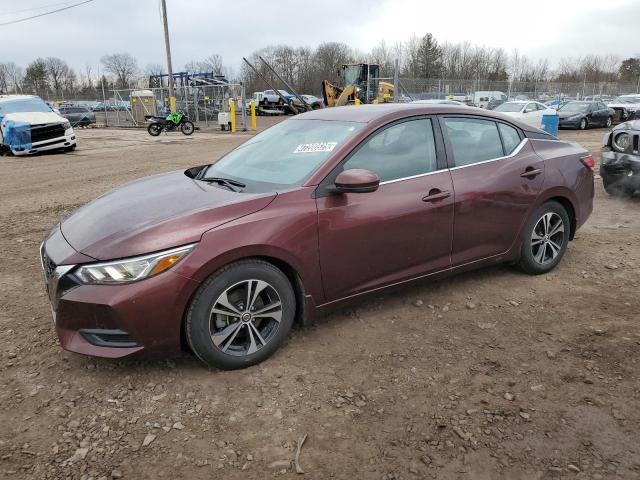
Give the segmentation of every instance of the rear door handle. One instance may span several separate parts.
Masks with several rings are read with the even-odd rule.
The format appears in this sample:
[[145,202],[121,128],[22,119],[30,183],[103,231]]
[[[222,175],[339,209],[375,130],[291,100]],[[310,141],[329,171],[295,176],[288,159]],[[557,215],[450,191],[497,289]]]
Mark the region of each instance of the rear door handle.
[[520,177],[526,178],[530,178],[531,179],[541,174],[542,170],[537,168],[527,167],[524,172],[520,173]]
[[447,191],[442,191],[438,189],[431,189],[428,195],[421,199],[425,202],[436,202],[444,199],[449,197],[451,192]]

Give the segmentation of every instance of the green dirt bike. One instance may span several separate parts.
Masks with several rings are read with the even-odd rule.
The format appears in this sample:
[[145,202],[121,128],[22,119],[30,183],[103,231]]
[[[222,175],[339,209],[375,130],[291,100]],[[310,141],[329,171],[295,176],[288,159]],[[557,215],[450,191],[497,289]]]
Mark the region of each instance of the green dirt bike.
[[192,123],[184,112],[169,113],[166,117],[156,116],[147,116],[146,118],[148,122],[150,122],[147,128],[149,134],[153,136],[159,136],[163,131],[167,132],[179,129],[185,135],[191,135],[195,129],[194,124]]

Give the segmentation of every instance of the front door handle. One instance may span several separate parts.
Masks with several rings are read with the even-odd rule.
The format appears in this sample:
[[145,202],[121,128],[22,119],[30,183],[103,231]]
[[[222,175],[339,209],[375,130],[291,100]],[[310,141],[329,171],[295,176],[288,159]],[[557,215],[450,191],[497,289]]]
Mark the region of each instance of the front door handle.
[[444,199],[449,197],[451,192],[447,191],[442,191],[438,189],[431,189],[428,195],[421,199],[425,202],[436,202]]
[[533,179],[534,178],[542,173],[541,169],[531,167],[527,167],[524,172],[521,173],[520,176],[521,177],[529,179]]

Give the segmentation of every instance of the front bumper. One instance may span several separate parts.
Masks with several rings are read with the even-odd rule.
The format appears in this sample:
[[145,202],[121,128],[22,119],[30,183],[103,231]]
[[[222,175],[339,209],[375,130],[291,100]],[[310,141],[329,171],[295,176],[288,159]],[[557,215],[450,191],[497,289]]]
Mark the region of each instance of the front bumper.
[[560,119],[559,124],[559,128],[578,128],[582,119],[583,118],[578,118],[580,119],[572,120],[564,119]]
[[60,242],[64,241],[58,228],[42,245],[41,250],[45,280],[50,301],[57,335],[63,348],[69,351],[99,357],[116,358],[145,355],[145,357],[173,355],[181,351],[181,329],[183,316],[189,301],[199,284],[194,280],[181,276],[169,270],[154,277],[124,285],[84,285],[73,276],[75,264],[58,265],[53,255],[60,257]]
[[600,174],[603,180],[604,187],[608,191],[622,194],[631,195],[640,189],[640,156],[610,151],[602,152],[602,158],[600,166]]
[[47,151],[71,147],[76,145],[76,136],[72,129],[68,129],[64,136],[39,142],[33,143],[30,149],[26,150],[17,150],[11,149],[14,156],[22,156]]

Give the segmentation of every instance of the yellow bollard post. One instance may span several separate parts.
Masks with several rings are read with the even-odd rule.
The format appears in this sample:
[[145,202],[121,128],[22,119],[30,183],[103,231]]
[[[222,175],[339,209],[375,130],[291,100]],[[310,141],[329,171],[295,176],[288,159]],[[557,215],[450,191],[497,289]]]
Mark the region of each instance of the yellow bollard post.
[[170,109],[171,113],[175,113],[176,111],[176,98],[174,97],[170,97]]
[[231,127],[231,132],[234,133],[236,132],[236,122],[235,105],[235,101],[231,98],[229,101],[230,112],[229,110],[230,115]]
[[251,114],[251,127],[253,131],[256,131],[257,127],[256,120],[256,114],[255,101],[251,100],[250,104]]
[[358,98],[356,98],[354,102],[355,105],[359,105],[361,104],[361,100]]

